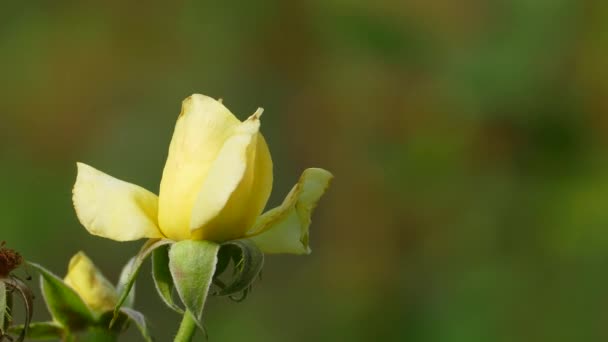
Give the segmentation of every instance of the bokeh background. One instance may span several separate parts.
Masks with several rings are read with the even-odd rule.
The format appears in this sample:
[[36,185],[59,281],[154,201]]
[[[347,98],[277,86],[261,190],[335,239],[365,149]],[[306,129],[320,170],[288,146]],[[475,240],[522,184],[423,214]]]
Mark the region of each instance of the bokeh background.
[[[600,341],[608,338],[608,2],[563,0],[292,1],[264,0],[260,1],[176,1],[164,4],[117,1],[34,1],[2,3],[0,15],[0,238],[28,258],[64,275],[70,256],[82,248],[92,257],[108,277],[116,281],[119,270],[143,242],[118,243],[88,235],[76,220],[70,201],[76,161],[84,161],[112,175],[157,191],[168,145],[182,99],[197,91],[219,98],[242,120],[260,106],[265,108],[262,127],[274,157],[275,187],[268,207],[277,206],[305,167],[318,166],[331,170],[337,177],[312,219],[312,256],[268,256],[263,279],[244,303],[235,304],[224,298],[211,298],[206,311],[210,341]],[[136,307],[147,314],[158,342],[171,340],[180,319],[162,304],[154,292],[147,264],[138,283]],[[36,309],[37,319],[48,319],[40,297]],[[140,340],[132,330],[123,341]]]

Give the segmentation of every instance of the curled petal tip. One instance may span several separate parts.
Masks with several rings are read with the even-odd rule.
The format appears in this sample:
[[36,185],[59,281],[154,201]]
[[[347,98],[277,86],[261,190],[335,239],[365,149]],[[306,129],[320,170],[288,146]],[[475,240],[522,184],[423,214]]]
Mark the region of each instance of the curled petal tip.
[[262,115],[264,111],[264,109],[260,107],[246,120],[259,120]]
[[258,218],[253,228],[249,231],[249,235],[253,242],[265,253],[310,254],[311,250],[309,246],[309,227],[311,223],[311,216],[320,199],[327,189],[333,176],[330,172],[319,168],[310,168],[305,170],[297,183],[280,206],[270,210]]

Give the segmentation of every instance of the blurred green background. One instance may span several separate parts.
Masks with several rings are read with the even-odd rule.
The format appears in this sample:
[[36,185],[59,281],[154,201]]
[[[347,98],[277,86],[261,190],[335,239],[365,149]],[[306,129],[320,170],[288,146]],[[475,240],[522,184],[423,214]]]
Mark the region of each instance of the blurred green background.
[[[295,1],[264,0],[260,1],[176,1],[168,4],[115,1],[35,1],[2,3],[0,11],[0,237],[30,260],[41,263],[63,276],[70,256],[84,249],[112,281],[143,242],[119,243],[88,235],[77,221],[70,202],[76,161],[83,161],[113,175],[157,192],[167,148],[182,99],[197,91],[223,100],[241,120],[262,105],[265,109],[262,128],[274,158],[275,184],[269,207],[277,206],[305,167],[319,166],[331,170],[337,177],[312,219],[312,256],[269,256],[261,280],[246,302],[235,304],[224,298],[212,298],[205,312],[211,341],[597,341],[608,339],[608,57],[608,2],[561,0]],[[169,341],[177,329],[179,317],[164,306],[154,292],[147,264],[139,281],[136,307],[147,314],[158,341]],[[40,296],[35,307],[38,320],[48,318]],[[133,330],[124,340],[140,340]]]

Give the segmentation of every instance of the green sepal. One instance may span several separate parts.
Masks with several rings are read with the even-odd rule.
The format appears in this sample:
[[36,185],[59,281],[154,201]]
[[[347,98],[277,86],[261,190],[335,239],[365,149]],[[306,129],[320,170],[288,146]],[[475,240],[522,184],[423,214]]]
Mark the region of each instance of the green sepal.
[[84,330],[65,335],[62,341],[67,342],[79,342],[83,341],[100,342],[118,342],[118,334],[111,330],[109,330],[105,327],[94,326],[88,328]]
[[[30,324],[30,325],[27,331],[27,339],[43,340],[52,339],[59,340],[64,336],[65,332],[62,326],[55,322],[37,322]],[[14,326],[9,329],[10,333],[17,334],[22,333],[25,325],[20,325],[18,326]]]
[[[134,322],[146,342],[151,342],[152,340],[144,315],[138,311],[130,308],[122,307],[119,312],[118,316],[115,320],[113,311],[109,311],[103,314],[97,327],[105,329],[117,335],[122,333],[129,328],[131,322]],[[110,328],[107,328],[112,320],[114,320],[114,322]]]
[[[129,317],[122,313],[123,308],[116,319],[114,319],[114,311],[107,311],[102,314],[97,322],[96,327],[105,329],[113,333],[119,334],[127,330],[129,326]],[[114,322],[110,327],[110,323],[114,320]]]
[[8,325],[8,321],[6,320],[5,320],[8,307],[7,304],[7,290],[4,281],[0,280],[0,338],[7,329]]
[[156,288],[159,295],[165,304],[170,308],[180,314],[184,315],[184,310],[175,303],[173,299],[173,291],[175,287],[169,267],[169,246],[165,245],[158,248],[152,253],[152,276]]
[[32,263],[28,263],[41,274],[41,285],[42,293],[48,309],[55,321],[72,331],[76,331],[94,324],[96,320],[94,316],[88,307],[77,293],[57,276],[38,264]]
[[136,257],[134,257],[129,260],[129,262],[122,268],[116,288],[118,294],[122,295],[124,293],[128,293],[122,305],[128,307],[133,307],[135,299],[135,288],[133,288],[129,291],[125,291],[125,285],[128,283],[130,275],[134,273],[134,268]]
[[[217,296],[231,296],[232,299],[239,300],[244,299],[250,290],[253,282],[259,276],[264,264],[264,255],[255,244],[250,240],[234,240],[222,244],[218,256],[218,267],[212,282],[220,289],[213,294]],[[226,285],[219,277],[227,268],[231,261],[234,266],[233,273],[229,281]],[[242,297],[237,299],[233,296],[242,292]]]
[[161,246],[172,243],[170,240],[156,239],[149,239],[142,247],[136,256],[129,263],[129,273],[123,277],[125,279],[118,285],[122,290],[118,301],[115,307],[112,321],[110,322],[110,326],[112,326],[118,318],[121,308],[127,299],[132,288],[140,268],[143,263],[153,250]]
[[180,298],[188,311],[192,314],[198,326],[204,331],[202,320],[204,307],[209,289],[214,275],[217,262],[217,256],[220,246],[214,242],[195,240],[183,240],[172,245],[169,251],[169,265],[171,274],[176,288]]
[[24,340],[26,334],[32,319],[33,315],[33,294],[27,285],[18,278],[14,276],[11,276],[9,281],[3,280],[7,286],[8,290],[11,292],[17,291],[20,295],[24,304],[25,312],[26,315],[23,330],[15,342],[19,342]]
[[121,309],[121,313],[126,315],[131,321],[135,323],[145,341],[148,342],[152,342],[153,340],[150,333],[145,317],[141,312],[128,308],[124,307]]
[[5,332],[8,330],[12,323],[12,317],[13,301],[13,297],[6,287],[5,286],[6,292],[6,303],[4,321],[0,323],[1,326],[3,326],[3,331]]

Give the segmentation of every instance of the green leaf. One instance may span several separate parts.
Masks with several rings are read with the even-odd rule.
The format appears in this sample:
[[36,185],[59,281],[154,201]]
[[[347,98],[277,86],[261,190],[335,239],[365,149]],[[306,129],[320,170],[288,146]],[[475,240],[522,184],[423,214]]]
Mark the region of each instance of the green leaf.
[[169,251],[169,267],[178,293],[187,310],[191,312],[200,328],[204,331],[202,320],[204,306],[217,262],[217,256],[220,246],[215,243],[207,241],[189,240],[183,240],[172,245]]
[[234,265],[234,271],[230,282],[226,286],[218,277],[221,273],[216,273],[213,283],[221,289],[213,295],[222,296],[232,296],[241,292],[246,296],[253,282],[259,275],[263,267],[264,261],[264,255],[255,244],[250,240],[233,240],[225,243],[221,246],[218,257],[218,265],[220,265],[225,269],[231,260]]
[[[125,289],[125,285],[128,283],[130,275],[134,273],[134,268],[136,257],[132,257],[129,261],[123,268],[119,277],[119,280],[116,287],[118,293],[121,295],[126,292]],[[127,296],[124,301],[123,305],[127,307],[133,307],[135,299],[135,288],[133,288],[127,292]]]
[[171,240],[149,239],[142,247],[129,266],[128,275],[123,276],[124,280],[118,286],[122,289],[119,299],[114,310],[113,320],[110,322],[110,326],[114,325],[116,319],[117,319],[121,308],[127,299],[132,288],[140,268],[143,263],[153,250],[161,246],[172,243]]
[[135,310],[128,308],[121,308],[121,312],[129,317],[136,325],[140,331],[145,341],[149,342],[153,341],[150,334],[145,318],[143,314]]
[[173,301],[173,295],[174,285],[172,276],[169,267],[169,246],[162,246],[153,251],[152,257],[152,274],[157,292],[166,305],[173,310],[182,315],[185,312]]
[[[64,330],[62,326],[55,322],[38,322],[30,324],[27,333],[27,339],[61,339],[64,334]],[[9,331],[14,334],[18,334],[23,332],[24,325],[20,325],[18,326],[11,327]]]
[[41,274],[41,282],[42,292],[49,311],[54,319],[60,324],[70,330],[78,330],[90,325],[94,324],[96,320],[88,307],[77,293],[72,288],[67,285],[58,277],[38,264],[32,263],[28,263]]

